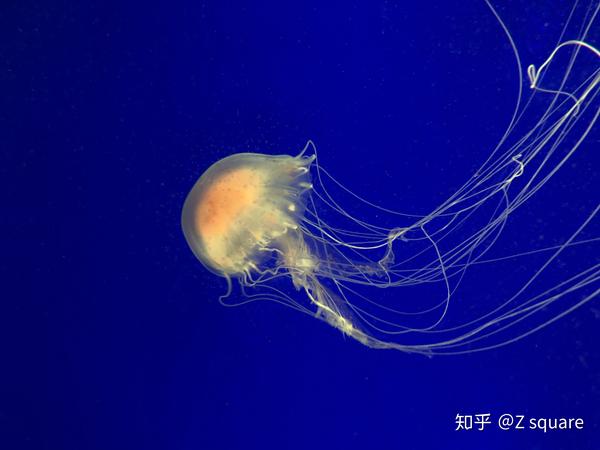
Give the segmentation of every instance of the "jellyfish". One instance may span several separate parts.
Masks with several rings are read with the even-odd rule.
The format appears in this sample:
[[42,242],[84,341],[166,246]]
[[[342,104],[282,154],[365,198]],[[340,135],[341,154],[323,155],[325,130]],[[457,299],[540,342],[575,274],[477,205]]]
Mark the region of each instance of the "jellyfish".
[[[364,194],[350,190],[320,164],[316,146],[311,140],[296,156],[236,153],[212,164],[198,179],[184,201],[181,220],[184,237],[197,259],[209,270],[227,281],[227,290],[220,300],[225,306],[259,300],[275,301],[322,320],[348,336],[371,348],[430,354],[461,354],[501,347],[538,331],[599,296],[600,263],[592,262],[533,294],[528,290],[570,246],[597,243],[600,238],[580,240],[581,232],[595,220],[600,204],[561,244],[502,257],[487,258],[512,215],[532,198],[576,152],[600,116],[598,101],[600,68],[573,75],[581,57],[599,64],[600,51],[584,40],[598,10],[594,12],[579,39],[562,41],[538,67],[530,65],[526,71],[532,95],[543,98],[545,107],[536,117],[526,120],[533,98],[524,103],[520,92],[512,117],[502,138],[469,179],[428,214],[409,214],[368,200]],[[456,291],[474,266],[490,266],[502,260],[537,253],[544,255],[542,261],[511,295],[464,315],[454,313]],[[437,287],[437,295],[430,300],[420,298],[407,307],[399,301],[381,300],[379,292],[410,290],[416,287]],[[333,190],[388,219],[378,224],[359,216],[340,201]],[[559,55],[568,57],[566,68],[554,83],[544,80]],[[502,24],[516,58],[518,69],[522,67],[518,52],[506,27]],[[235,285],[241,288],[242,301],[229,303]]]

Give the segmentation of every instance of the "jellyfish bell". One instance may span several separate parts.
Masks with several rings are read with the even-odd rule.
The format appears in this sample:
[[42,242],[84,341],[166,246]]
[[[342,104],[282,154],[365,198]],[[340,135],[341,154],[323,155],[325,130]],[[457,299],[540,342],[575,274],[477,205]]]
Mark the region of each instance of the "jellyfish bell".
[[211,271],[226,278],[237,277],[246,280],[259,273],[277,270],[266,262],[276,256],[280,261],[278,265],[298,268],[294,273],[312,267],[313,261],[303,242],[299,227],[305,209],[306,193],[312,188],[309,167],[314,157],[301,154],[295,157],[285,155],[273,156],[251,153],[241,153],[229,156],[215,163],[205,171],[195,184],[185,200],[182,212],[182,227],[187,243],[197,258]]

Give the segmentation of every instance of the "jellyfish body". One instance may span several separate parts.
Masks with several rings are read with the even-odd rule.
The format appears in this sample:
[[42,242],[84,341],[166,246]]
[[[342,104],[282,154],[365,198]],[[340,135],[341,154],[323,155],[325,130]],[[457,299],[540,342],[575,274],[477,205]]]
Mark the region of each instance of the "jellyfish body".
[[195,184],[185,201],[182,213],[182,226],[187,242],[198,259],[209,269],[222,276],[251,278],[253,273],[274,269],[263,266],[276,255],[282,266],[310,268],[313,263],[299,231],[305,208],[305,195],[311,187],[309,167],[313,157],[268,156],[259,154],[243,153],[230,156],[212,165]]

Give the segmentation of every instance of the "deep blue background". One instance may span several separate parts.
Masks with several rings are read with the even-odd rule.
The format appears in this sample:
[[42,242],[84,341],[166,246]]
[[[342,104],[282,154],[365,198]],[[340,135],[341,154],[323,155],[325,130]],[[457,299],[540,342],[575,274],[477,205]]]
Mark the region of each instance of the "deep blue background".
[[[372,350],[346,339],[325,324],[276,305],[262,303],[226,310],[216,302],[225,284],[202,267],[187,248],[179,226],[181,204],[194,181],[212,162],[237,151],[296,154],[310,138],[319,146],[321,163],[351,188],[383,204],[425,214],[464,181],[500,137],[512,111],[518,80],[511,52],[497,22],[481,1],[431,2],[216,2],[109,3],[8,1],[0,7],[0,143],[2,274],[0,329],[0,449],[109,449],[528,448],[597,448],[600,421],[598,304],[592,303],[536,335],[507,348],[469,356],[432,358]],[[572,161],[506,231],[516,236],[552,231],[564,239],[586,216],[595,201],[590,185],[598,163],[596,130]],[[514,2],[498,9],[516,38],[525,63],[539,63],[552,49],[570,5],[557,8],[554,2]],[[553,417],[584,417],[584,432],[454,432],[456,413],[510,412]],[[467,288],[476,302],[489,295],[485,278]],[[553,223],[533,220],[551,208],[557,208]],[[579,250],[575,257],[591,262],[593,247]],[[488,275],[508,281],[514,267]]]

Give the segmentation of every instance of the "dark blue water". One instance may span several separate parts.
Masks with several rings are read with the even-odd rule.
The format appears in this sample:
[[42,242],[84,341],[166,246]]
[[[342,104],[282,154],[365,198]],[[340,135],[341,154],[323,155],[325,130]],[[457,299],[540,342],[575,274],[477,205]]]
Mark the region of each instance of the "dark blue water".
[[[366,348],[323,323],[274,304],[258,303],[228,310],[217,303],[226,283],[204,269],[189,251],[180,230],[180,210],[187,192],[206,168],[219,159],[240,151],[296,154],[310,138],[318,145],[320,162],[350,188],[383,205],[420,214],[428,213],[462,184],[488,155],[510,120],[519,81],[512,51],[499,25],[482,1],[427,3],[385,2],[185,2],[100,4],[10,1],[0,7],[1,147],[2,217],[0,388],[0,449],[422,449],[431,448],[474,449],[595,449],[600,437],[600,362],[597,300],[513,346],[474,355],[434,358]],[[566,167],[513,218],[502,243],[507,253],[529,250],[542,236],[541,247],[565,241],[597,203],[598,131],[594,130]],[[556,44],[571,6],[543,2],[500,3],[498,10],[514,36],[524,63],[541,63]],[[543,432],[527,430],[454,431],[456,414],[509,413],[538,417],[582,417],[584,430]],[[513,274],[528,269],[526,260],[504,265],[465,284],[463,305],[488,301],[492,280],[501,295],[511,292]],[[566,256],[563,264],[592,263],[599,255],[594,245],[579,247]],[[577,37],[585,9],[580,9],[566,38]],[[597,220],[581,238],[598,237]],[[363,210],[367,220],[378,220],[371,210]],[[403,291],[384,293],[401,301]],[[598,45],[598,26],[589,37]]]

